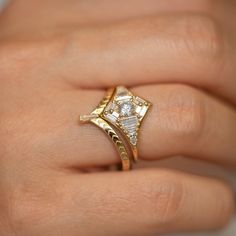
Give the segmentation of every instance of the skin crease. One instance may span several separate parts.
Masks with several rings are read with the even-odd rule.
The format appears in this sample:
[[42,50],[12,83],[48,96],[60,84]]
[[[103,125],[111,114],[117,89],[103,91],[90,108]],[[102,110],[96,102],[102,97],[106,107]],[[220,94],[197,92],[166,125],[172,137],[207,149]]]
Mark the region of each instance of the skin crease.
[[[123,4],[117,1],[109,0],[70,1],[66,0],[18,0],[11,2],[0,17],[0,217],[0,234],[4,236],[52,236],[56,235],[81,236],[91,236],[156,235],[176,232],[214,230],[226,226],[234,212],[234,196],[232,188],[227,181],[207,176],[191,174],[167,168],[156,167],[146,161],[155,161],[180,155],[190,158],[236,169],[236,114],[235,105],[236,99],[235,44],[236,40],[235,19],[236,5],[234,1],[176,0],[128,0]],[[112,145],[101,131],[92,125],[78,125],[78,114],[87,114],[95,107],[103,96],[106,88],[124,83],[134,93],[151,101],[154,105],[144,121],[140,133],[140,157],[145,163],[146,169],[140,167],[129,172],[119,172],[107,171],[109,166],[120,162]]]

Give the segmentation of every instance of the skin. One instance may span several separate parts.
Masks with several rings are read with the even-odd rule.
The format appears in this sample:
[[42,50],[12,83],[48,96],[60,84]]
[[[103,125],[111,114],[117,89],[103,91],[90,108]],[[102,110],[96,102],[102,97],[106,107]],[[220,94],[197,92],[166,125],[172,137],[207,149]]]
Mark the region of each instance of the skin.
[[140,132],[140,160],[156,160],[180,155],[234,168],[236,167],[236,73],[235,69],[236,33],[236,6],[235,1],[179,0],[121,0],[89,0],[84,1],[62,0],[18,0],[12,2],[0,17],[0,206],[0,234],[4,236],[52,236],[56,235],[83,236],[157,235],[173,232],[212,230],[224,227],[229,221],[234,211],[234,197],[232,187],[223,180],[166,169],[153,167],[125,172],[106,171],[108,166],[119,163],[119,159],[112,145],[100,130],[92,125],[78,125],[78,114],[87,114],[97,105],[108,87],[120,84],[128,86],[132,92],[153,102],[152,109],[145,119]]

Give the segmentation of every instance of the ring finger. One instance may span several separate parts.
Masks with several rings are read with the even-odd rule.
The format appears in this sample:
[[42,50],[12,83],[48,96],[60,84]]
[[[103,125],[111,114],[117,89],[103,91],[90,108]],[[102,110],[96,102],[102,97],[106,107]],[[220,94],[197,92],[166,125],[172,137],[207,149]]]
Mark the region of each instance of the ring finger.
[[[176,155],[182,155],[195,158],[199,158],[214,162],[236,165],[235,157],[236,153],[235,147],[236,135],[236,114],[235,109],[229,106],[199,90],[193,88],[189,86],[172,84],[174,85],[161,85],[141,86],[132,89],[133,93],[145,98],[153,103],[153,107],[142,124],[140,132],[140,140],[139,144],[140,152],[140,159],[153,160]],[[46,150],[50,149],[51,159],[54,155],[56,161],[66,166],[75,166],[82,167],[99,165],[100,166],[113,164],[120,161],[113,145],[102,131],[92,124],[80,125],[77,123],[79,114],[88,114],[97,106],[105,92],[98,90],[76,90],[65,93],[55,104],[56,108],[60,102],[60,107],[58,121],[62,122],[54,132],[46,138],[44,136],[44,142],[47,146]]]

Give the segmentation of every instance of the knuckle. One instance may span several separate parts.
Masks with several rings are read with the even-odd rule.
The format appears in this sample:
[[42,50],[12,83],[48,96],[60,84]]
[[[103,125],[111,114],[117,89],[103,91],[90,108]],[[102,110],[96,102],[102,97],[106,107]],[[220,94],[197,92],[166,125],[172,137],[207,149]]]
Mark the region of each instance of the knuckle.
[[34,221],[35,223],[37,215],[35,205],[28,199],[26,200],[27,197],[24,195],[20,195],[18,192],[17,196],[12,199],[9,208],[9,219],[12,230],[18,232],[20,236],[22,232],[27,233],[30,229],[30,227]]
[[202,96],[195,89],[188,86],[182,85],[177,85],[171,88],[167,103],[168,115],[167,125],[169,125],[172,132],[176,137],[186,138],[186,140],[199,138],[199,137],[204,131],[205,124],[206,120],[206,116],[204,100]]
[[0,68],[2,73],[1,73],[3,78],[6,77],[9,79],[13,77],[15,79],[17,76],[19,79],[22,74],[22,72],[28,71],[29,68],[32,64],[34,60],[32,47],[29,47],[29,45],[17,43],[12,43],[6,44],[8,43],[3,43],[1,44],[0,55]]
[[[17,186],[12,189],[8,195],[9,200],[8,203],[8,219],[10,227],[13,232],[17,232],[17,235],[35,235],[35,233],[44,226],[46,222],[50,222],[53,218],[54,214],[58,213],[60,206],[64,204],[63,193],[59,194],[52,186],[49,191],[48,187],[43,187],[38,184],[34,185],[36,181],[28,182],[26,183],[18,183]],[[29,178],[29,176],[26,177]]]
[[159,177],[158,184],[154,182],[156,186],[153,186],[153,181],[150,185],[149,200],[149,205],[151,214],[150,215],[152,219],[151,222],[155,222],[159,226],[167,225],[171,224],[176,221],[181,213],[183,197],[184,197],[184,187],[182,182],[176,178],[175,174],[171,174],[166,172],[162,172]]
[[8,201],[8,219],[10,227],[13,232],[17,232],[17,235],[30,235],[34,226],[40,222],[45,215],[44,211],[48,211],[47,210],[46,204],[43,210],[42,198],[45,198],[46,195],[42,194],[39,196],[40,192],[36,190],[33,182],[28,181],[24,183],[17,183],[14,187],[14,189],[10,189],[7,196],[9,200]]
[[[19,161],[19,158],[23,159],[26,154],[26,150],[28,150],[30,144],[28,140],[30,139],[29,134],[30,133],[24,132],[23,133],[25,125],[23,128],[21,124],[25,121],[18,115],[17,119],[9,114],[4,114],[0,119],[0,124],[1,122],[0,129],[0,159],[5,165],[9,159],[16,161]],[[27,145],[28,142],[28,147]],[[21,155],[18,154],[20,153]]]
[[23,42],[19,41],[7,42],[2,42],[0,46],[0,69],[1,73],[0,78],[3,77],[2,83],[11,81],[11,83],[16,83],[14,84],[19,85],[21,81],[25,83],[25,75],[31,75],[31,74],[35,75],[36,72],[46,70],[46,65],[55,55],[58,51],[58,46],[59,44],[57,40],[46,40],[44,41],[29,41]]
[[185,42],[188,48],[195,57],[197,52],[201,55],[205,56],[206,59],[216,59],[221,58],[224,51],[224,46],[222,34],[221,30],[216,20],[211,17],[207,15],[202,15],[194,15],[193,16],[184,18],[183,23],[185,30],[186,38]]
[[8,200],[7,199],[7,204],[5,204],[5,216],[7,219],[7,224],[9,227],[9,231],[13,233],[15,234],[13,235],[28,235],[31,230],[31,226],[36,223],[39,219],[37,215],[40,212],[36,212],[36,205],[32,203],[34,202],[29,198],[26,193],[22,193],[19,189],[17,190],[8,190],[7,196]]

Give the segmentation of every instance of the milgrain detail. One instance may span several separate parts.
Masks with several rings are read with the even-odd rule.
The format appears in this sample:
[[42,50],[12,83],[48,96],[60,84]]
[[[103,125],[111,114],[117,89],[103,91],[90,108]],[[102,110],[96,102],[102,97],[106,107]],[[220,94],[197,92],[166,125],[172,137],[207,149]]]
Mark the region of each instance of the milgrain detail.
[[101,118],[94,118],[96,119],[91,119],[91,122],[98,126],[99,127],[110,137],[116,148],[121,158],[122,164],[122,169],[124,170],[128,170],[131,168],[130,163],[129,156],[123,143],[112,127],[104,120]]

